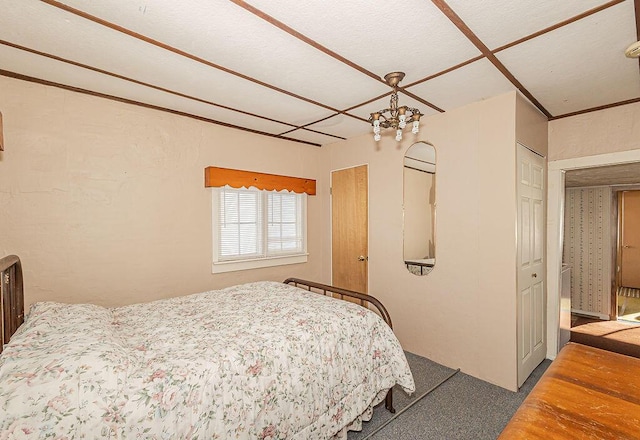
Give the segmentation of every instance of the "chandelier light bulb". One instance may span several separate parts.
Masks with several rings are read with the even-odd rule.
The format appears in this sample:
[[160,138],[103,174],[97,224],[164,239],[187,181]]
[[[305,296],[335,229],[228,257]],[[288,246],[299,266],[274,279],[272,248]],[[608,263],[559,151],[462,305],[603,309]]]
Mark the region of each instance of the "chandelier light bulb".
[[396,132],[396,136],[395,140],[397,141],[401,141],[402,139],[402,130],[400,129],[399,128]]
[[376,142],[380,140],[381,139],[381,135],[378,133],[377,132],[374,136],[374,141],[376,141]]
[[413,122],[412,131],[413,134],[417,134],[419,131],[419,120],[417,120]]
[[398,108],[398,119],[399,123],[398,125],[400,129],[404,129],[406,125],[406,115],[407,107],[403,106]]

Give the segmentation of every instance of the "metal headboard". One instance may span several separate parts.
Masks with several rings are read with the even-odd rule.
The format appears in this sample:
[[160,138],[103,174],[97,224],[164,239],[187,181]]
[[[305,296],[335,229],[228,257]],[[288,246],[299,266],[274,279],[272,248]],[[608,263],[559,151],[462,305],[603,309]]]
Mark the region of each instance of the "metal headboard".
[[0,259],[0,343],[0,354],[4,346],[22,323],[24,320],[24,297],[22,268],[20,259],[15,255],[10,255]]

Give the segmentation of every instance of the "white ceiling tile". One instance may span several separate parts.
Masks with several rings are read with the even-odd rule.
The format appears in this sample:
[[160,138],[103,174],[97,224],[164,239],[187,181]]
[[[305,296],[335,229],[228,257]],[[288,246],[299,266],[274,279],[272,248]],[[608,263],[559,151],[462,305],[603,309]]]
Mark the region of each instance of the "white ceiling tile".
[[255,130],[275,134],[288,130],[289,126],[215,107],[172,95],[122,80],[91,71],[80,69],[70,65],[15,49],[0,45],[0,57],[3,69],[12,72],[40,79],[45,78],[49,81],[107,95],[144,103],[214,120]]
[[484,58],[468,65],[407,89],[416,95],[424,97],[437,106],[445,110],[449,110],[466,104],[496,96],[517,88],[488,60]]
[[[309,124],[351,107],[348,115],[337,115],[308,127],[327,135],[298,130],[306,142],[327,143],[336,138],[369,133],[368,114],[389,106],[388,96],[366,105],[360,104],[390,91],[385,84],[307,44],[228,0],[115,0],[105,1],[61,0],[65,4],[170,46],[166,49],[37,0],[0,0],[0,41],[0,68],[48,80],[146,103],[272,134],[291,130],[292,126]],[[402,87],[474,57],[480,53],[429,0],[408,0],[389,9],[366,1],[247,0],[252,5],[350,61],[381,76],[391,71],[406,71]],[[634,0],[626,0],[621,4],[501,52],[496,55],[536,99],[556,115],[638,98],[640,89],[637,61],[624,58],[621,52],[636,39]],[[605,0],[556,1],[540,0],[467,2],[462,0],[446,0],[490,48],[510,42],[603,4]],[[485,58],[413,87],[407,91],[445,110],[512,90],[512,86]],[[182,97],[8,47],[17,44],[192,97]],[[436,111],[401,93],[400,104],[418,108],[427,115]],[[219,107],[224,106],[270,118],[264,119]],[[286,95],[285,90],[317,102],[312,103]],[[188,54],[204,59],[204,63],[189,58]],[[265,84],[250,81],[249,76]]]
[[372,95],[384,93],[386,86],[295,38],[229,1],[193,0],[186,8],[184,3],[171,0],[158,0],[153,2],[138,0],[133,1],[123,0],[107,2],[87,2],[83,0],[66,0],[67,4],[118,25],[240,73],[313,100],[327,104],[337,109],[349,107],[354,102],[363,102]]
[[[390,12],[389,8],[373,4],[368,0],[336,0],[303,2],[302,7],[300,0],[248,0],[251,4],[320,44],[332,50],[381,77],[390,72],[403,71],[407,74],[404,84],[416,81],[479,55],[479,51],[431,1],[417,0],[405,0]],[[335,28],[334,32],[326,31]]]
[[491,50],[544,29],[606,3],[606,0],[519,0],[515,1],[493,0],[485,0],[481,2],[465,0],[448,0],[447,3],[454,11]]
[[342,139],[320,133],[313,131],[303,129],[299,129],[288,133],[282,135],[282,136],[302,141],[314,143],[320,145],[326,145],[332,143],[341,141]]
[[39,2],[27,4],[31,26],[39,31],[35,34],[23,31],[25,27],[20,18],[26,11],[14,5],[6,9],[6,25],[0,29],[0,38],[33,49],[120,75],[132,79],[211,102],[288,123],[300,125],[328,116],[332,111],[267,88],[128,36]]
[[635,98],[640,96],[640,76],[638,72],[638,61],[626,58],[623,51],[636,37],[633,2],[624,2],[597,14],[498,53],[497,57],[543,105],[554,116]]
[[308,126],[308,128],[319,131],[346,138],[348,138],[367,133],[371,131],[371,126],[368,122],[357,119],[353,117],[341,114],[335,116],[315,124]]

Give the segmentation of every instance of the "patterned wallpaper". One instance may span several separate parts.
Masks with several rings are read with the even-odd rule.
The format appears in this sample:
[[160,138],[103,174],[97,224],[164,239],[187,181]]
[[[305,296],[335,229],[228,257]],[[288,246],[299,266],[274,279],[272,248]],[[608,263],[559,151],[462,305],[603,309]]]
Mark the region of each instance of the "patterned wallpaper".
[[571,265],[571,307],[573,311],[598,315],[604,318],[608,316],[610,311],[611,280],[612,226],[611,214],[613,207],[612,191],[608,186],[597,188],[567,188],[565,196],[565,221],[563,261]]

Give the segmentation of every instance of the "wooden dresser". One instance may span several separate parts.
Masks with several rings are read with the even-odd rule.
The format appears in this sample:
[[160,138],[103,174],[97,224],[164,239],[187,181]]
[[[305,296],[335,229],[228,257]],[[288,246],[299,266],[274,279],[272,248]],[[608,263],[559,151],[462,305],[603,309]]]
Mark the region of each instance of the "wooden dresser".
[[514,439],[574,440],[581,439],[640,439],[640,359],[570,342],[564,347],[517,411],[500,436],[499,440]]

